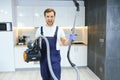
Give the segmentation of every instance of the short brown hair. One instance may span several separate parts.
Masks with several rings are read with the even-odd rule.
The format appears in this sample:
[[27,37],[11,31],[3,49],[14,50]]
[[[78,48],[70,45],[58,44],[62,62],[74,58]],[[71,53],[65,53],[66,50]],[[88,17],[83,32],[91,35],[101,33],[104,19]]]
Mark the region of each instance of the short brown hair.
[[44,17],[45,15],[45,14],[50,12],[54,12],[54,17],[56,14],[55,10],[51,8],[47,8],[44,12]]

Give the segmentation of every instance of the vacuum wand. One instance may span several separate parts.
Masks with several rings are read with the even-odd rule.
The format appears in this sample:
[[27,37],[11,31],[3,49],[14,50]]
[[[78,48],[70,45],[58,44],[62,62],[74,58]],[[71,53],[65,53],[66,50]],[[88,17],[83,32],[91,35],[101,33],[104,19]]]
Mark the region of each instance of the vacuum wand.
[[73,0],[74,3],[76,7],[76,11],[79,11],[79,3],[75,0]]
[[[73,25],[72,32],[73,36],[75,32],[75,25],[76,21],[77,13],[79,10],[79,3],[75,0],[73,0],[74,3],[77,9],[76,8],[76,12]],[[74,40],[70,40],[69,46],[68,49],[67,56],[68,60],[72,67],[73,67],[76,65],[73,63],[72,62],[70,59],[70,53],[71,45],[73,41]]]
[[[79,71],[76,65],[73,63],[72,62],[70,59],[70,51],[73,40],[70,40],[70,43],[68,49],[67,56],[68,60],[71,65],[75,70],[77,74],[77,80],[80,80],[80,76]],[[75,31],[75,25],[76,21],[77,13],[79,10],[79,3],[75,0],[73,0],[74,3],[76,7],[76,12],[73,25],[72,31],[72,35],[74,35]]]

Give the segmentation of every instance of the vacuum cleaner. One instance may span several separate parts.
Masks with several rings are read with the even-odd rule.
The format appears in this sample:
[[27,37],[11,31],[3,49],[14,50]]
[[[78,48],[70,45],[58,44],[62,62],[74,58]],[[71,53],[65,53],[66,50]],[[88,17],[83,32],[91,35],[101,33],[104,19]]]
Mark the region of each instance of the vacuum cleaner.
[[40,47],[39,46],[39,39],[34,40],[36,41],[32,41],[32,40],[27,43],[28,50],[27,48],[26,51],[24,51],[23,57],[25,62],[28,62],[26,63],[33,61],[39,61],[41,57]]
[[42,36],[39,36],[38,38],[33,41],[29,41],[27,44],[28,49],[25,50],[27,51],[24,51],[23,57],[25,62],[28,62],[26,63],[33,61],[40,61],[41,55],[40,48],[39,44],[40,46],[40,40],[39,42],[40,38],[43,38],[45,40],[47,47],[47,57],[48,63],[48,67],[52,76],[54,80],[58,80],[53,71],[51,63],[50,54],[50,49],[48,39],[44,36],[40,35]]
[[[58,80],[53,71],[50,58],[50,50],[49,43],[46,37],[41,35],[42,36],[40,36],[36,39],[33,41],[29,41],[27,45],[28,49],[25,50],[27,51],[24,51],[23,57],[25,62],[28,62],[26,63],[33,61],[39,61],[41,57],[41,54],[39,44],[40,46],[40,40],[39,42],[40,38],[43,38],[45,40],[47,47],[47,53],[48,67],[52,76],[54,80]],[[71,45],[73,41],[74,40],[71,40],[68,48],[67,56],[68,60],[71,65],[75,70],[77,74],[77,80],[80,80],[80,75],[79,71],[77,67],[70,59],[70,53]],[[71,35],[74,35],[75,29],[76,16],[78,11],[79,11],[79,3],[75,0],[73,0],[74,3],[77,8],[76,11],[76,13],[73,26]]]
[[[40,61],[41,55],[40,48],[39,44],[40,46],[40,40],[39,42],[40,38],[43,38],[45,40],[47,47],[46,45],[47,49],[47,53],[48,67],[52,76],[54,80],[58,80],[53,71],[50,57],[50,50],[49,43],[46,37],[41,35],[42,36],[40,36],[36,39],[33,41],[29,41],[27,44],[27,48],[29,48],[25,50],[23,54],[23,57],[24,61],[28,63],[34,61]],[[77,74],[77,80],[81,80],[80,79],[79,75],[80,77],[79,72],[79,71],[77,67],[74,63],[72,63],[69,56],[70,54],[69,55],[70,49],[70,45],[69,47],[67,56],[68,58],[68,60],[73,68],[76,70]]]

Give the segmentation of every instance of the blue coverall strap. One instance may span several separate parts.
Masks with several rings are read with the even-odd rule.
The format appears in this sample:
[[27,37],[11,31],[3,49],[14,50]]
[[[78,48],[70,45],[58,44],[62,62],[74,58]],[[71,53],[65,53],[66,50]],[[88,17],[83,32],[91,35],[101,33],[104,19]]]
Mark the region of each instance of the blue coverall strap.
[[41,35],[43,35],[43,27],[42,25],[40,31],[41,29]]
[[56,26],[56,30],[54,36],[54,37],[57,36],[58,28],[58,26]]

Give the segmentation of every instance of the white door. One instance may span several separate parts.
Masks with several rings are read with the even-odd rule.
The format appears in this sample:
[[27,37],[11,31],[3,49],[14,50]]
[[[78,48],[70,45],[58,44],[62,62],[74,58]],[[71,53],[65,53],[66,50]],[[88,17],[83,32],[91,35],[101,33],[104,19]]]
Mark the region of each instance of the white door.
[[15,70],[14,63],[14,50],[13,45],[14,47],[13,42],[13,32],[11,32],[1,31],[0,34],[0,71],[14,71]]

